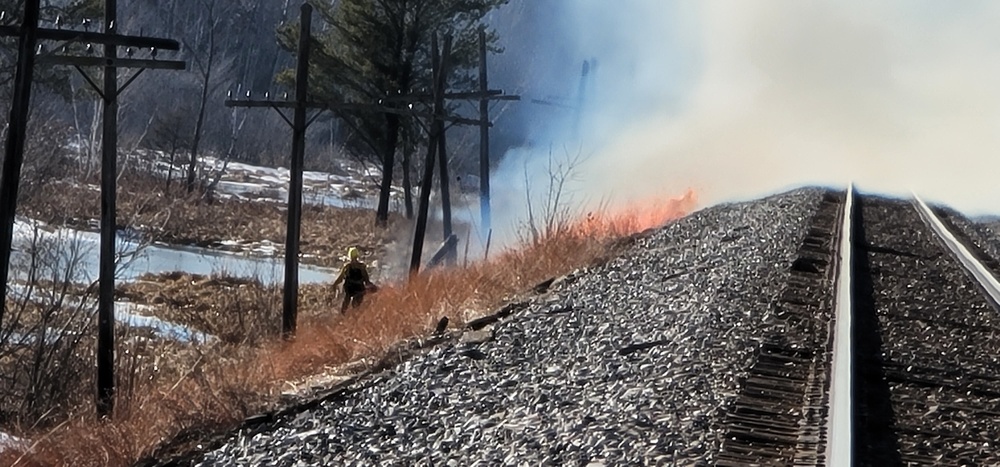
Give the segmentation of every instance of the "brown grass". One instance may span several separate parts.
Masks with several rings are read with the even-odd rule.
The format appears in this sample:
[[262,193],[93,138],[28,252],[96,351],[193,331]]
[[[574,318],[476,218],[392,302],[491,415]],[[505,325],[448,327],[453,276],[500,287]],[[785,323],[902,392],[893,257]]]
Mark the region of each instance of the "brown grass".
[[160,274],[145,274],[136,281],[122,284],[116,289],[116,298],[152,308],[143,312],[217,337],[226,344],[246,344],[253,345],[279,332],[278,323],[266,318],[272,311],[281,305],[281,288],[275,285],[265,285],[255,280],[227,277],[214,277],[178,272]]
[[286,381],[296,380],[360,358],[382,355],[391,345],[403,339],[427,334],[441,316],[448,316],[456,326],[461,326],[475,315],[496,307],[539,282],[600,260],[608,253],[609,239],[566,234],[516,251],[509,251],[484,264],[421,275],[405,286],[389,286],[374,294],[365,306],[344,316],[330,313],[313,315],[301,321],[297,338],[292,342],[273,341],[259,348],[245,351],[237,358],[218,359],[201,364],[178,380],[155,380],[126,404],[119,400],[120,408],[112,419],[100,422],[88,413],[77,414],[60,427],[44,433],[27,433],[35,442],[30,454],[18,460],[13,452],[2,454],[0,460],[23,465],[128,465],[151,452],[164,442],[183,433],[198,433],[233,427],[247,416],[265,408],[274,400]]
[[[263,284],[258,280],[220,276],[208,276],[178,272],[157,274],[145,274],[136,281],[121,284],[116,291],[116,299],[151,307],[147,314],[218,337],[223,343],[256,346],[264,340],[277,336],[280,331],[279,323],[272,318],[275,310],[281,308],[282,286],[275,284]],[[334,289],[328,284],[301,284],[299,288],[298,315],[300,320],[316,316],[329,315],[339,308],[339,302],[334,295]]]
[[[145,227],[156,235],[155,240],[172,244],[214,247],[220,245],[220,241],[232,239],[249,244],[271,242],[281,255],[284,243],[287,212],[284,206],[266,202],[217,199],[210,203],[201,199],[200,191],[189,195],[176,183],[166,192],[164,181],[150,175],[131,173],[121,179],[118,190],[118,224]],[[303,205],[300,247],[302,262],[325,266],[337,266],[338,258],[349,246],[356,246],[366,253],[381,252],[382,247],[390,240],[387,236],[402,219],[397,214],[390,218],[390,229],[376,229],[371,211],[323,206]],[[84,229],[92,228],[100,217],[100,193],[71,179],[53,181],[19,202],[19,211],[29,217],[48,223]]]

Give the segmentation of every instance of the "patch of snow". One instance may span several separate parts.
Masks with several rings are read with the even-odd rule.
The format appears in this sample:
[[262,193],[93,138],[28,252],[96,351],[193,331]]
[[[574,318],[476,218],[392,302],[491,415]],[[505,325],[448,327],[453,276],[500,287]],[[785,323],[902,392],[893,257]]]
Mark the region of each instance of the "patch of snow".
[[[268,241],[253,250],[259,255],[254,256],[188,246],[149,245],[141,248],[138,236],[133,232],[118,232],[116,250],[128,261],[115,272],[118,280],[133,280],[142,274],[181,271],[196,274],[209,275],[218,273],[239,277],[257,278],[265,283],[281,283],[284,278],[284,264],[282,258],[273,258],[278,249]],[[66,228],[54,228],[46,224],[30,219],[20,219],[15,221],[12,264],[24,264],[28,262],[27,251],[37,228],[39,238],[66,252],[76,249],[79,256],[78,266],[72,281],[82,283],[89,283],[98,278],[100,235],[95,232],[87,232]],[[302,265],[299,271],[300,283],[317,283],[331,281],[334,271],[324,268]],[[13,267],[11,276],[15,279],[26,280],[24,268]]]
[[[303,176],[304,187],[303,202],[307,204],[337,207],[375,207],[377,194],[368,177],[379,172],[371,168],[362,168],[344,161],[339,161],[339,168],[348,175],[316,171],[304,171]],[[263,167],[240,162],[229,162],[217,188],[222,198],[227,196],[282,204],[287,203],[287,189],[290,179],[289,169],[282,167]],[[200,163],[212,170],[222,169],[224,161],[211,157],[203,157]],[[401,187],[393,187],[392,196],[399,198],[402,194]]]
[[[179,324],[157,318],[149,315],[154,308],[150,306],[123,301],[117,301],[114,306],[115,320],[133,327],[146,327],[151,328],[161,337],[187,343],[202,344],[217,341],[216,337]],[[31,287],[29,298],[29,288],[25,284],[17,283],[11,283],[8,287],[14,297],[19,300],[30,298],[33,302],[45,304],[53,301],[54,291],[44,287]],[[37,335],[33,333],[26,333],[18,331],[12,331],[9,336],[9,343],[16,346],[31,345],[37,343]],[[63,330],[48,328],[45,334],[45,343],[51,345],[57,343]]]
[[288,183],[288,179],[275,176],[271,175],[264,175],[257,178],[262,182],[274,185],[283,185]]
[[150,316],[137,313],[143,311],[149,311],[151,307],[141,305],[128,302],[115,302],[115,316],[116,320],[127,324],[133,327],[150,327],[162,337],[173,339],[182,342],[187,342],[197,344],[204,344],[213,342],[217,340],[215,336],[198,331],[182,325]]
[[0,431],[0,451],[2,451],[13,448],[20,449],[29,449],[29,443],[27,439],[21,438],[2,431]]
[[303,171],[303,181],[315,181],[324,182],[328,181],[335,176],[331,174],[323,172],[307,171]]

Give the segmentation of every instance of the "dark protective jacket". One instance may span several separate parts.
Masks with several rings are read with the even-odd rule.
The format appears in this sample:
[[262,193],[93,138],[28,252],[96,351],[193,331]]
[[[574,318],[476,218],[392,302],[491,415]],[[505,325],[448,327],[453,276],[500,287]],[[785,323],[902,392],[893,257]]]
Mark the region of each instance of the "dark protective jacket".
[[366,265],[360,261],[354,260],[344,264],[338,277],[333,286],[335,286],[342,282],[344,283],[344,291],[348,294],[354,294],[364,292],[366,286],[370,281]]

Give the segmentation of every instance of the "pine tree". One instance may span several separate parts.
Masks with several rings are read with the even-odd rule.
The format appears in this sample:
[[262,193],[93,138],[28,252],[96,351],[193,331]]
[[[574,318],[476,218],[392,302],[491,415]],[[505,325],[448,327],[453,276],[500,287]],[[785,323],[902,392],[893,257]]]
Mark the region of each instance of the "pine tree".
[[[450,87],[472,89],[472,69],[478,65],[478,33],[487,14],[509,1],[502,0],[326,0],[316,2],[315,6],[326,27],[316,35],[317,43],[311,56],[310,79],[310,94],[313,100],[339,102],[378,103],[384,96],[428,92],[431,80],[430,46],[433,35],[451,35],[453,39]],[[419,132],[417,123],[402,115],[373,112],[343,113],[339,115],[353,131],[347,141],[349,149],[356,153],[370,156],[381,164],[383,169],[376,223],[383,224],[387,221],[389,196],[396,159],[395,154],[401,143],[400,133],[405,124],[410,135]],[[297,40],[295,27],[286,27],[281,34],[283,44],[291,50]],[[487,30],[488,43],[495,52],[496,31]]]
[[[43,2],[39,14],[40,26],[49,28],[68,27],[79,28],[85,20],[99,24],[95,21],[102,16],[103,3],[98,0],[67,0],[60,2]],[[68,98],[70,94],[69,80],[73,70],[67,67],[58,67],[40,64],[34,71],[34,83],[64,98]],[[5,105],[10,99],[11,88],[5,84],[12,81],[16,67],[18,50],[17,37],[2,37],[0,41],[0,83],[4,83],[0,92],[0,99]],[[20,26],[23,16],[24,0],[0,0],[0,25]],[[44,47],[56,45],[54,41],[41,41],[39,46]],[[82,48],[81,44],[69,44],[64,47],[76,49]]]

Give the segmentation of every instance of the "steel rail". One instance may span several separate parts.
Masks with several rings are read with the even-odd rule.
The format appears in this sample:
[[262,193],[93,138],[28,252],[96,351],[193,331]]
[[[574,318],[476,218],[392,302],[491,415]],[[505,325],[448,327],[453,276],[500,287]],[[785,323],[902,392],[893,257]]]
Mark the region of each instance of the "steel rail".
[[927,225],[932,229],[961,263],[966,270],[972,274],[975,279],[994,303],[1000,305],[1000,282],[961,242],[944,224],[931,209],[917,194],[913,192],[914,205]]
[[844,207],[840,237],[838,278],[836,288],[833,348],[830,390],[829,396],[830,406],[827,428],[826,466],[848,466],[853,464],[853,376],[854,356],[852,340],[853,330],[852,317],[853,313],[852,290],[853,249],[852,251],[854,188],[852,184],[848,186]]

